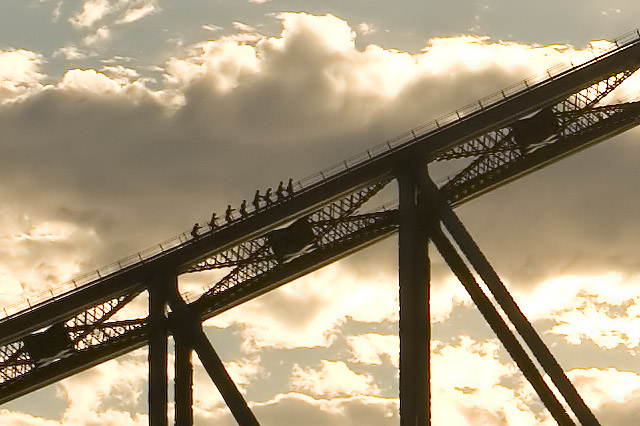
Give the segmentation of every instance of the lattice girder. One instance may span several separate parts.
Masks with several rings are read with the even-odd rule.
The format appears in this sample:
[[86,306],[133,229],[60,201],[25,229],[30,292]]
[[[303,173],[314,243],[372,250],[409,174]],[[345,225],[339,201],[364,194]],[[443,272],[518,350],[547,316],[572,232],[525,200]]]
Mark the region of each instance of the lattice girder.
[[523,152],[514,144],[508,149],[502,152],[491,152],[478,158],[460,172],[448,180],[441,188],[444,193],[450,195],[454,204],[472,194],[477,194],[478,190],[492,181],[496,181],[498,175],[504,175],[499,180],[504,180],[512,168],[518,168],[520,163],[530,162],[534,155],[540,165],[561,158],[568,152],[583,148],[602,139],[602,134],[609,136],[623,130],[630,124],[635,125],[640,121],[640,102],[588,108],[586,111],[561,113],[560,116],[571,116],[571,120],[567,120],[568,125],[556,136],[548,140],[543,144],[527,152]]
[[5,402],[47,384],[53,383],[71,375],[138,348],[146,344],[146,334],[147,322],[146,318],[137,320],[115,321],[99,325],[101,338],[99,342],[51,362],[36,366],[18,363],[0,366],[0,370],[3,374],[0,378],[0,395],[1,401]]
[[[291,271],[291,277],[301,276],[298,269],[299,265],[321,257],[322,253],[340,246],[349,244],[355,241],[369,245],[374,238],[388,235],[397,229],[397,211],[393,210],[388,211],[384,211],[347,217],[338,222],[332,232],[325,234],[311,250],[303,254],[292,261],[284,264],[275,262],[268,267],[262,265],[259,273],[243,276],[244,279],[229,280],[226,276],[213,286],[197,300],[191,304],[199,311],[203,311],[203,319],[222,307],[227,307],[226,303],[233,306],[246,295],[255,292],[259,293],[277,283],[277,279],[273,276],[287,275],[287,271]],[[349,253],[345,251],[339,258]],[[323,266],[319,264],[314,270]],[[332,261],[337,259],[332,256]]]
[[[70,357],[73,352],[82,350],[92,345],[102,342],[101,336],[116,324],[105,325],[106,321],[112,317],[123,307],[140,293],[133,293],[108,300],[86,310],[64,322],[64,325],[58,324],[66,334],[70,344],[66,350],[58,354],[57,358]],[[34,359],[25,344],[25,339],[21,340],[0,346],[0,383],[17,378],[41,366],[50,364],[56,359]]]
[[[557,118],[559,129],[565,129],[571,126],[574,120],[583,116],[586,111],[593,108],[603,99],[617,88],[636,71],[636,69],[620,72],[579,91],[552,107]],[[470,141],[460,144],[436,156],[433,161],[442,161],[454,159],[474,157],[481,155],[503,153],[512,149],[512,138],[511,125],[503,128],[490,131],[483,135]]]
[[[276,259],[268,243],[267,237],[263,235],[216,254],[208,259],[193,266],[186,272],[196,272],[231,267],[243,268],[260,263],[268,264]],[[325,206],[307,216],[308,220],[312,223],[323,224],[314,228],[314,232],[319,236],[331,229],[335,222],[356,212],[359,208],[387,185],[390,180],[386,180],[357,191],[352,194]]]
[[557,105],[555,109],[558,113],[583,110],[596,105],[603,99],[617,88],[629,77],[637,70],[635,68],[618,73],[596,83],[576,93]]

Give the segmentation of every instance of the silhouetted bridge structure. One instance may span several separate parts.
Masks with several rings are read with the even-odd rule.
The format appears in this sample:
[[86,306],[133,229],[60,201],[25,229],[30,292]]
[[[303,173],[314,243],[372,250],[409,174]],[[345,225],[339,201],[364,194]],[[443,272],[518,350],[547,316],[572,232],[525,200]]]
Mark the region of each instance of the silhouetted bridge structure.
[[[201,322],[398,232],[399,236],[400,326],[400,425],[429,425],[429,276],[428,241],[433,242],[559,425],[595,425],[599,424],[451,208],[640,124],[640,102],[601,102],[640,67],[640,33],[634,32],[616,40],[614,47],[580,65],[559,66],[379,146],[296,184],[295,193],[194,238],[183,234],[144,253],[131,257],[51,292],[39,300],[5,308],[0,324],[0,400],[1,404],[144,346],[149,345],[149,420],[153,426],[168,424],[168,336],[172,335],[175,343],[175,424],[192,425],[192,351],[196,352],[240,426],[259,424],[202,330]],[[177,277],[185,273],[229,267],[229,273],[197,296],[185,299],[178,291]],[[438,188],[426,174],[429,163],[467,157],[468,163]],[[399,185],[399,203],[368,213],[360,213],[360,208],[394,179]],[[149,313],[145,318],[116,319],[115,314],[146,290],[149,301]],[[569,409],[558,399],[541,376],[546,372]],[[471,270],[475,270],[492,294],[491,299],[477,283]],[[520,336],[516,338],[500,309]]]

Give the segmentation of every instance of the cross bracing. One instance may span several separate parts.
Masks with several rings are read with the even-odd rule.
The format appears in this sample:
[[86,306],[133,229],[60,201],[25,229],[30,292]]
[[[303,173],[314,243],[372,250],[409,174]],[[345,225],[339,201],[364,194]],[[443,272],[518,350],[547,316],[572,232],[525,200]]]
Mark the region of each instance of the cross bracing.
[[[322,178],[308,185],[300,185],[294,194],[192,240],[188,240],[93,281],[0,320],[0,402],[4,402],[147,344],[149,337],[149,318],[113,319],[122,307],[149,288],[153,279],[165,273],[174,274],[220,268],[232,268],[231,272],[188,304],[189,312],[200,320],[204,320],[396,233],[400,222],[395,208],[364,214],[359,209],[404,169],[455,158],[468,158],[472,161],[439,188],[450,205],[457,205],[582,149],[620,133],[640,123],[640,107],[637,102],[600,104],[640,66],[640,40],[632,37],[614,49],[587,63],[578,65],[507,95],[493,102],[479,102],[479,108],[465,114],[457,113],[458,119],[423,132],[413,132],[408,140],[373,155],[370,150],[360,162],[344,162],[345,167],[331,173],[321,173]],[[277,253],[278,235],[293,227],[308,239],[293,252]],[[168,317],[168,333],[175,333],[179,329],[172,313]]]

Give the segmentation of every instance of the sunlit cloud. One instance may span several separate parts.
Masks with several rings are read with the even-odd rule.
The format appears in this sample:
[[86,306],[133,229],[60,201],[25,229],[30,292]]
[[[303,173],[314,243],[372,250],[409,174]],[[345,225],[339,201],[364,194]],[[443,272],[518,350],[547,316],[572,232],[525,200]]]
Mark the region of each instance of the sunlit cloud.
[[232,24],[234,28],[235,29],[239,31],[246,32],[254,32],[257,30],[252,26],[241,22],[235,21]]
[[[195,352],[192,357],[194,365],[194,409],[199,410],[213,411],[225,407],[225,403],[211,378],[205,370]],[[225,368],[235,384],[242,394],[246,394],[247,386],[255,379],[264,375],[265,373],[262,366],[260,356],[250,358],[246,358],[225,362]]]
[[202,29],[206,31],[215,32],[221,31],[224,28],[219,26],[211,24],[206,24],[202,26]]
[[352,355],[352,361],[358,363],[373,365],[380,365],[383,361],[383,357],[386,357],[395,367],[399,366],[399,335],[385,335],[370,333],[369,334],[355,335],[347,337],[347,344],[349,345]]
[[[302,278],[276,291],[212,319],[207,323],[220,327],[225,327],[235,323],[244,325],[243,335],[245,350],[251,351],[263,347],[300,347],[329,346],[334,340],[341,326],[348,317],[358,321],[375,322],[397,319],[396,287],[382,276],[376,280],[359,278],[348,273],[337,265],[331,265],[307,277]],[[327,292],[327,286],[318,286],[317,282],[331,283],[331,292]]]
[[89,46],[93,46],[108,40],[111,38],[111,31],[108,27],[104,26],[97,29],[94,34],[90,34],[83,39],[83,43]]
[[554,323],[547,332],[563,336],[568,343],[578,345],[584,340],[590,340],[602,348],[611,349],[621,344],[632,350],[640,345],[640,299],[639,280],[637,276],[625,276],[618,273],[598,276],[580,276],[560,277],[546,281],[535,287],[531,293],[522,293],[519,298],[521,305],[531,320],[542,319],[552,319]]
[[374,32],[378,30],[377,29],[373,24],[365,22],[363,22],[358,25],[358,32],[363,35],[366,35]]
[[126,10],[123,17],[117,23],[130,23],[138,21],[159,11],[159,8],[156,1],[150,0],[145,2],[141,5],[137,5]]
[[103,19],[111,10],[108,0],[88,0],[84,2],[82,11],[70,18],[70,22],[75,26],[81,28],[91,27]]
[[[84,372],[62,381],[58,385],[70,403],[63,414],[63,423],[69,423],[84,424],[91,421],[98,421],[102,424],[115,426],[119,420],[124,425],[142,425],[148,422],[147,415],[135,414],[121,410],[126,407],[133,408],[141,396],[147,382],[148,372],[145,360],[147,353],[145,349],[134,353],[125,360],[111,360]],[[103,406],[108,397],[119,409],[116,410],[109,406]]]
[[109,65],[102,67],[100,71],[104,73],[122,85],[127,84],[136,79],[140,78],[140,73],[134,69],[125,67],[121,65]]
[[56,24],[59,20],[61,16],[61,8],[63,4],[63,1],[59,1],[56,6],[52,12],[52,21]]
[[63,56],[65,59],[70,61],[84,59],[92,55],[91,54],[78,48],[77,46],[73,45],[61,47],[54,51],[53,55],[54,59],[56,57]]
[[19,50],[0,50],[0,101],[7,99],[11,99],[39,88],[44,77],[45,77],[41,70],[41,65],[43,61],[42,55],[31,51],[21,49]]
[[344,362],[322,360],[320,369],[315,369],[311,368],[305,369],[297,365],[294,366],[291,376],[291,384],[292,390],[300,392],[306,391],[317,397],[331,397],[363,394],[368,395],[377,395],[381,392],[375,383],[372,376],[365,374],[359,374],[350,369]]

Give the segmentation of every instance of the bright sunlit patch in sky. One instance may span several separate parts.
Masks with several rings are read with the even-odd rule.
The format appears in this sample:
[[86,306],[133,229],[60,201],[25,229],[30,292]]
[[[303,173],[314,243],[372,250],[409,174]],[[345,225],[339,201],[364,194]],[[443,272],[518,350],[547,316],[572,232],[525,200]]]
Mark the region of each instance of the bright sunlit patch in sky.
[[[290,177],[296,180],[557,64],[581,63],[613,45],[604,39],[632,29],[640,10],[638,1],[617,0],[606,13],[592,5],[544,0],[529,8],[509,1],[445,3],[436,8],[424,2],[396,3],[358,0],[332,5],[265,1],[217,2],[133,0],[89,0],[70,2],[6,2],[0,20],[0,121],[3,137],[0,170],[0,301],[12,303],[185,231],[206,218]],[[604,425],[633,425],[632,408],[640,407],[640,384],[636,356],[640,342],[640,281],[638,271],[637,199],[639,132],[631,131],[459,208],[461,216],[522,307],[559,359],[572,359],[569,374]],[[398,305],[396,239],[390,239],[207,321],[205,329],[238,386],[264,425],[339,425],[385,425],[397,423]],[[433,425],[551,425],[552,420],[490,332],[461,286],[434,256],[431,308],[433,327],[446,336],[432,342]],[[0,425],[146,425],[147,352],[144,348],[53,385],[68,405],[60,407],[61,418],[41,419],[15,409],[0,411]],[[235,425],[201,363],[195,358],[195,424]],[[184,291],[202,291],[228,272],[189,275],[180,281]],[[113,319],[145,316],[148,303],[145,292]],[[632,77],[615,96],[638,96],[638,77]]]

